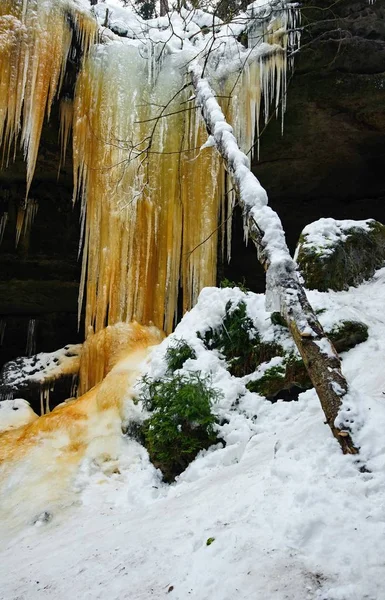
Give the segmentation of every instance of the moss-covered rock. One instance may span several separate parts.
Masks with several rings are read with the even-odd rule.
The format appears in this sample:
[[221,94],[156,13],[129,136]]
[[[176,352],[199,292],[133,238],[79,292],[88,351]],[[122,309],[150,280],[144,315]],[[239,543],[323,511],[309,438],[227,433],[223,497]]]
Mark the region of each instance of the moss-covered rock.
[[345,320],[335,326],[331,331],[327,332],[327,335],[334,345],[338,353],[344,352],[365,341],[368,339],[368,327],[361,322]]
[[378,222],[371,219],[364,221],[341,221],[323,218],[305,227],[300,237],[295,256],[308,289],[317,289],[321,291],[333,290],[340,291],[359,284],[373,275],[375,270],[383,266],[385,261],[385,226]]
[[281,363],[270,367],[264,371],[263,375],[259,378],[248,382],[246,386],[251,392],[256,392],[271,401],[274,401],[281,397],[290,400],[298,397],[298,393],[312,387],[312,385],[303,362],[301,359],[293,354],[288,354]]
[[[300,392],[311,388],[312,384],[302,359],[297,355],[292,352],[284,355],[281,362],[270,367],[265,370],[260,378],[249,381],[246,385],[249,391],[258,393],[271,401],[275,401],[279,399],[292,400],[297,398]],[[334,326],[327,334],[330,339],[339,353],[347,351],[358,344],[367,340],[368,336],[368,328],[365,324],[355,321],[344,320]]]

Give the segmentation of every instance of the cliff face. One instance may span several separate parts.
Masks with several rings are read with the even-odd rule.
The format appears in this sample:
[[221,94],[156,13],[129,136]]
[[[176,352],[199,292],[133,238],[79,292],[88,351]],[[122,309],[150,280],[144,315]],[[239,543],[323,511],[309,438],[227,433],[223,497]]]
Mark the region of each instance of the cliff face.
[[[385,223],[385,1],[379,0],[370,5],[368,0],[357,1],[304,0],[302,4],[302,49],[295,59],[295,71],[289,85],[283,137],[281,134],[281,123],[273,118],[261,137],[260,161],[254,160],[254,171],[267,191],[270,203],[282,219],[290,249],[294,250],[300,233],[305,225],[322,217],[359,219],[374,218]],[[244,249],[241,216],[236,213],[233,261],[223,272],[227,277],[237,282],[245,278],[249,286],[258,291],[263,291],[264,279],[253,248]]]
[[302,50],[296,60],[295,74],[289,88],[284,134],[281,140],[278,123],[272,123],[263,136],[260,162],[255,164],[256,173],[267,189],[271,203],[280,215],[287,233],[289,244],[293,248],[304,225],[322,216],[328,217],[360,219],[372,217],[385,222],[385,180],[384,176],[385,158],[385,4],[382,0],[370,5],[367,1],[334,3],[331,10],[325,9],[331,3],[321,0],[315,1],[305,0],[303,8],[304,37]]
[[[271,204],[282,218],[289,244],[293,248],[304,225],[322,216],[359,219],[372,217],[385,222],[385,23],[385,6],[383,0],[378,0],[372,6],[368,1],[332,3],[321,0],[304,0],[303,5],[303,20],[304,30],[302,50],[296,58],[295,72],[289,86],[287,110],[283,138],[279,121],[272,120],[262,137],[260,161],[254,164],[256,174],[268,192]],[[36,351],[48,351],[78,340],[76,321],[79,268],[77,253],[79,234],[78,207],[72,208],[72,176],[71,157],[67,158],[59,179],[57,175],[59,160],[57,117],[53,114],[50,122],[44,129],[37,168],[30,196],[38,201],[39,207],[29,238],[22,239],[16,251],[14,243],[14,229],[17,203],[25,196],[25,168],[21,156],[7,169],[0,172],[0,208],[10,214],[0,253],[0,317],[6,324],[0,355],[0,364],[25,353],[29,319],[37,319]],[[245,249],[240,214],[234,222],[235,233],[232,264],[219,269],[221,279],[223,275],[237,282],[245,278],[248,285],[259,292],[264,289],[264,277],[252,247]]]
[[58,178],[60,154],[58,147],[58,120],[54,110],[49,123],[45,125],[35,175],[29,197],[37,204],[37,212],[29,234],[22,235],[16,249],[15,245],[16,211],[25,198],[25,165],[21,152],[17,157],[16,161],[0,172],[0,213],[8,213],[8,220],[0,250],[0,320],[2,324],[0,331],[0,367],[5,362],[26,353],[28,326],[31,319],[35,319],[36,327],[35,351],[51,351],[79,338],[77,331],[77,297],[80,268],[77,259],[79,236],[79,209],[72,206],[72,160],[68,156]]

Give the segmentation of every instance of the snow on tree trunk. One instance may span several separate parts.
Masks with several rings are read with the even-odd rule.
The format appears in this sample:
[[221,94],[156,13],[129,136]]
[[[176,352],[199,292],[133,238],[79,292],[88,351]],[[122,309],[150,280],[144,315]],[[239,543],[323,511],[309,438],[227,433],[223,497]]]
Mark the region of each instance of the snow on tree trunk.
[[257,250],[258,257],[266,272],[266,296],[267,310],[279,310],[286,321],[317,393],[328,424],[344,453],[357,454],[358,450],[354,445],[349,432],[349,427],[345,426],[340,414],[342,403],[348,391],[348,386],[341,369],[341,363],[335,348],[325,334],[308,300],[305,292],[299,280],[296,264],[290,256],[281,222],[277,214],[267,205],[268,201],[267,194],[251,171],[248,158],[239,148],[231,126],[227,123],[223,113],[207,80],[202,77],[202,67],[195,60],[189,67],[196,96],[196,102],[200,109],[208,131],[229,172],[243,212],[245,227]]

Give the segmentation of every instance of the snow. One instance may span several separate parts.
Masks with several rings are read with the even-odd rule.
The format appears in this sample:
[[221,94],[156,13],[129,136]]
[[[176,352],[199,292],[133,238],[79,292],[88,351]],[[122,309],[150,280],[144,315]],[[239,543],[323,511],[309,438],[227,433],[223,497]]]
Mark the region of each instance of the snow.
[[0,434],[5,431],[17,428],[32,422],[37,419],[37,416],[32,409],[27,401],[18,397],[17,399],[0,401]]
[[304,227],[302,232],[303,242],[297,246],[295,260],[297,259],[300,247],[304,249],[314,249],[324,255],[332,254],[337,244],[344,242],[352,231],[356,231],[360,229],[366,232],[370,231],[371,227],[375,220],[369,219],[360,221],[345,219],[347,220],[336,220],[332,218],[322,218]]
[[[260,396],[244,391],[244,381],[229,375],[219,354],[205,350],[196,333],[221,322],[227,301],[246,301],[248,314],[257,325],[264,339],[270,339],[279,329],[288,348],[291,342],[283,327],[273,326],[264,308],[264,297],[236,289],[203,289],[197,306],[184,317],[174,334],[154,350],[149,367],[151,375],[161,374],[165,368],[164,355],[173,338],[185,338],[193,345],[198,358],[186,362],[185,369],[211,371],[214,384],[225,393],[215,410],[229,421],[221,426],[221,436],[227,443],[202,452],[172,486],[162,483],[145,450],[135,441],[121,437],[118,470],[103,470],[95,455],[83,461],[74,483],[72,505],[64,509],[44,505],[11,536],[3,525],[0,573],[3,600],[49,598],[60,600],[70,597],[94,600],[100,598],[140,600],[168,597],[178,600],[248,600],[255,597],[276,600],[378,600],[385,596],[384,562],[385,538],[385,404],[385,377],[382,366],[385,349],[385,321],[383,317],[385,269],[378,271],[373,280],[344,292],[309,292],[309,298],[327,327],[348,317],[368,324],[369,339],[343,355],[343,368],[353,394],[364,406],[362,423],[354,425],[353,438],[361,447],[361,458],[368,472],[360,472],[353,456],[343,456],[324,419],[317,396],[312,389],[300,395],[298,402],[272,404]],[[21,501],[20,510],[28,514],[28,498]],[[20,487],[28,490],[28,473]],[[231,406],[238,397],[239,405]]]
[[0,374],[1,377],[0,382],[4,388],[12,389],[16,390],[25,386],[29,382],[41,384],[52,382],[64,375],[72,375],[77,374],[79,367],[79,360],[82,344],[73,344],[49,353],[45,352],[39,353],[31,357],[22,357],[6,364],[4,369]]

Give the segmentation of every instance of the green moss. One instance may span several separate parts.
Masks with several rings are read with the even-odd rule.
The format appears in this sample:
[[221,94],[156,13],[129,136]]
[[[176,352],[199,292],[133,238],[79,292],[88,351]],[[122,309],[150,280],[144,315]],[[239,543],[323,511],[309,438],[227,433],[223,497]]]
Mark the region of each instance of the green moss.
[[186,375],[179,374],[167,377],[161,380],[152,380],[144,378],[140,397],[146,409],[153,412],[151,417],[144,422],[139,435],[143,437],[145,446],[154,465],[161,470],[166,481],[173,481],[177,475],[181,473],[195,457],[200,450],[205,449],[216,442],[215,423],[215,418],[211,411],[212,404],[218,400],[221,395],[219,391],[213,388],[209,378],[203,376],[199,373],[190,373]]
[[372,220],[369,225],[370,230],[366,231],[360,227],[353,226],[344,230],[345,236],[336,242],[333,248],[328,248],[327,253],[319,247],[306,246],[306,236],[301,235],[299,240],[297,261],[307,288],[322,291],[326,291],[330,289],[337,291],[345,290],[352,286],[357,285],[373,276],[375,270],[383,266],[385,259],[385,227],[379,222]]
[[290,354],[286,360],[286,370],[285,374],[286,382],[286,389],[289,389],[291,387],[296,386],[303,389],[310,389],[312,386],[312,384],[305,366],[302,359],[294,354]]
[[292,354],[287,354],[281,364],[268,368],[264,373],[261,378],[249,382],[246,386],[251,392],[256,392],[269,400],[275,400],[277,396],[284,391],[289,391],[293,388],[299,388],[303,390],[311,388],[312,386],[302,359]]
[[255,371],[258,366],[262,363],[270,360],[275,356],[282,356],[284,353],[282,347],[278,344],[274,342],[264,342],[260,340],[259,334],[252,321],[247,315],[246,304],[242,301],[235,305],[229,301],[226,306],[226,313],[222,323],[218,328],[214,329],[210,328],[204,335],[198,334],[205,344],[208,349],[217,349],[223,354],[228,364],[228,369],[231,374],[237,377],[242,377]]
[[334,327],[327,335],[334,345],[338,353],[346,351],[363,342],[368,339],[368,327],[364,324],[360,322],[345,320]]
[[257,380],[251,381],[246,385],[247,389],[252,392],[255,392],[269,399],[274,397],[280,390],[284,388],[285,382],[285,367],[282,365],[278,365],[267,369],[261,378]]

